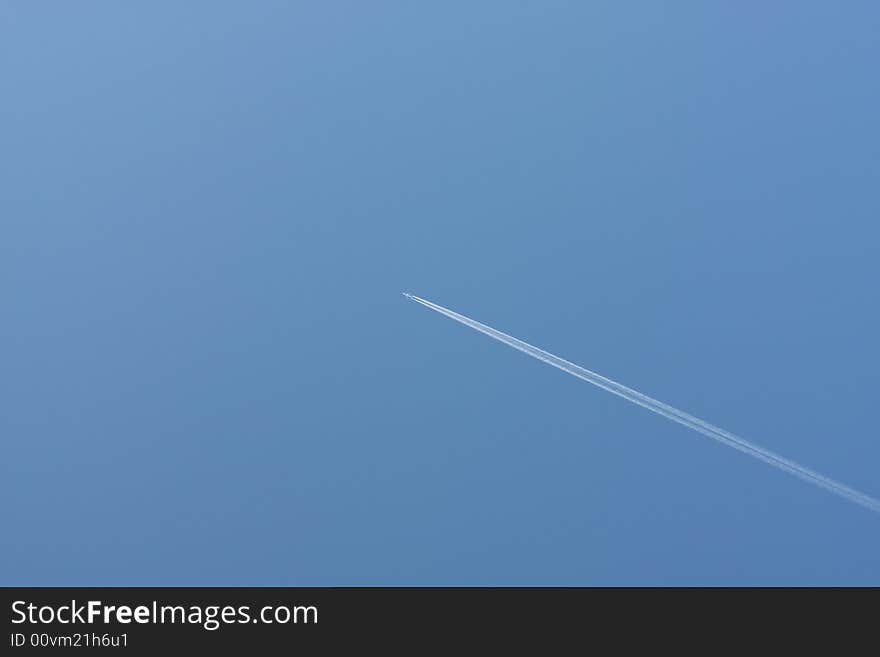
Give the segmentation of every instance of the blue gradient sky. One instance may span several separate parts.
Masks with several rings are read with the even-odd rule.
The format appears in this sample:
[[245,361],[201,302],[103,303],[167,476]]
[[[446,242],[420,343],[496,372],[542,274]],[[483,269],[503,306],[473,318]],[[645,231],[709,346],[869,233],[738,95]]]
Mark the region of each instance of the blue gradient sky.
[[880,8],[875,3],[571,2],[498,2],[363,2],[5,3],[1,10],[0,287],[1,583],[121,585],[560,584],[880,584],[880,518],[480,336],[399,296],[407,289],[657,397],[875,496],[880,494],[877,418],[879,229]]

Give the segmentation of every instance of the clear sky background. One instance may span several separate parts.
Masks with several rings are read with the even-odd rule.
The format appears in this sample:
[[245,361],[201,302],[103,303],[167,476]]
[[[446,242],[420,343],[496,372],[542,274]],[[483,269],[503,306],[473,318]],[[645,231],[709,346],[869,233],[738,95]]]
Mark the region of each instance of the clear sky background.
[[34,3],[21,0],[0,7],[0,441],[0,583],[110,585],[735,585],[880,584],[880,517],[559,372],[402,298],[406,289],[623,382],[875,496],[880,495],[880,443],[877,426],[880,243],[880,9],[875,2],[354,2]]

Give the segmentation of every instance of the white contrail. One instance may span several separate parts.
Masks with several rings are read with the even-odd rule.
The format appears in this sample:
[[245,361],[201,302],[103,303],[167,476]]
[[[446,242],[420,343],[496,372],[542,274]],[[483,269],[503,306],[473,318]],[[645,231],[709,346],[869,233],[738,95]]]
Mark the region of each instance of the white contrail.
[[403,293],[406,297],[531,356],[671,420],[686,426],[728,446],[750,455],[808,482],[816,485],[880,514],[880,501],[749,442],[738,436],[596,373],[581,367],[486,325],[409,293]]

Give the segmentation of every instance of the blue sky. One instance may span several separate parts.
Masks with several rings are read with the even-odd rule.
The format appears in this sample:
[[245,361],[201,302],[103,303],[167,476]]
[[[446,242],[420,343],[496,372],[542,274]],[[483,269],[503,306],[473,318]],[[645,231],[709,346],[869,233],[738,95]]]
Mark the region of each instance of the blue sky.
[[880,518],[526,357],[402,298],[406,289],[637,388],[872,495],[880,496],[880,446],[875,417],[880,350],[878,193],[880,8],[869,2],[694,3],[470,2],[54,4],[11,2],[0,9],[3,102],[0,106],[0,287],[4,304],[0,330],[2,583],[116,585],[415,585],[424,584],[733,585],[880,584]]

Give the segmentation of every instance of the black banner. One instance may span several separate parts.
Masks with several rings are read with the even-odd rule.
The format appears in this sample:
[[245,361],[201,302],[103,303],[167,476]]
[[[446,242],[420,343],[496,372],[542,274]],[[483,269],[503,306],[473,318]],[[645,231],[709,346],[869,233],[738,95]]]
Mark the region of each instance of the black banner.
[[810,589],[642,589],[532,588],[3,588],[5,628],[4,655],[37,650],[133,653],[182,650],[325,649],[341,645],[366,648],[399,647],[418,651],[437,645],[464,647],[474,640],[521,647],[529,642],[571,644],[613,641],[617,648],[640,645],[646,640],[665,645],[698,644],[706,636],[727,646],[759,639],[790,645],[791,641],[820,639],[824,633],[852,638],[857,631],[872,629],[878,590]]

